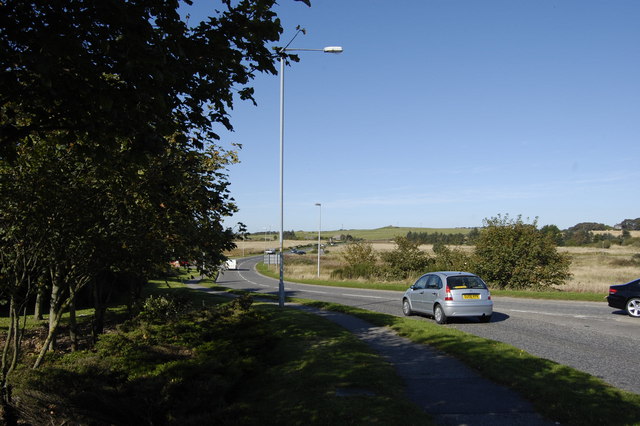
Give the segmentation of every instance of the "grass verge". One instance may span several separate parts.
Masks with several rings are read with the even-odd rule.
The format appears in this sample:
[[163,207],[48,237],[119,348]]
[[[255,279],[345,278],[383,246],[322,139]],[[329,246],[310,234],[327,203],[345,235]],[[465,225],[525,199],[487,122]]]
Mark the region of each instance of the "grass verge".
[[[499,297],[508,297],[537,299],[556,300],[567,300],[584,301],[605,302],[606,294],[585,292],[544,291],[502,290],[491,289],[491,295]],[[320,285],[336,287],[356,288],[382,290],[401,291],[405,291],[409,286],[405,283],[382,283],[359,281],[331,281],[311,279],[300,279],[296,278],[291,280],[298,283]],[[258,263],[256,266],[257,271],[266,276],[273,278],[279,278],[278,272],[271,269],[263,263]]]
[[618,389],[595,377],[572,368],[544,359],[536,357],[524,351],[507,344],[471,335],[461,331],[414,319],[397,317],[331,303],[298,300],[299,302],[319,308],[334,310],[357,316],[375,325],[387,326],[416,343],[427,344],[459,359],[488,379],[511,388],[533,403],[536,410],[546,417],[567,425],[640,425],[640,395]]
[[640,395],[618,389],[591,375],[546,359],[536,357],[511,345],[472,335],[458,330],[411,318],[393,316],[338,304],[300,299],[291,299],[291,301],[322,309],[334,310],[359,317],[377,326],[388,326],[400,334],[417,343],[430,345],[462,361],[488,379],[511,388],[533,403],[538,412],[548,418],[566,425],[640,425]]
[[406,399],[403,384],[390,365],[350,333],[332,322],[295,309],[280,309],[271,304],[258,303],[246,298],[231,299],[185,288],[182,278],[154,282],[147,288],[149,297],[140,314],[102,337],[93,349],[52,358],[39,370],[24,368],[16,373],[14,390],[22,420],[31,424],[154,424],[177,425],[220,424],[261,425],[340,424],[398,424],[431,425],[431,418]]
[[242,398],[233,405],[239,413],[240,424],[431,424],[431,418],[408,401],[404,395],[404,386],[392,367],[349,332],[329,321],[320,319],[316,316],[291,309],[282,310],[274,307],[261,305],[260,309],[270,313],[270,330],[279,342],[268,355],[275,363],[255,377],[243,384]]

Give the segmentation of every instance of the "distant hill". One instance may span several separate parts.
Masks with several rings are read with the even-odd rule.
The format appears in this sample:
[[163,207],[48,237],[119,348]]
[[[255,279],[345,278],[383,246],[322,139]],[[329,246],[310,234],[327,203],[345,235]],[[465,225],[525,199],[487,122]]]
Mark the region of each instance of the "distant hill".
[[[400,236],[406,236],[408,232],[434,234],[432,233],[451,234],[467,234],[474,228],[432,228],[410,227],[402,227],[388,226],[375,229],[351,229],[333,230],[321,231],[322,238],[337,237],[341,235],[350,235],[354,238],[359,239],[363,239],[369,241],[388,241]],[[317,238],[317,231],[295,231],[296,237],[303,239],[312,239]]]

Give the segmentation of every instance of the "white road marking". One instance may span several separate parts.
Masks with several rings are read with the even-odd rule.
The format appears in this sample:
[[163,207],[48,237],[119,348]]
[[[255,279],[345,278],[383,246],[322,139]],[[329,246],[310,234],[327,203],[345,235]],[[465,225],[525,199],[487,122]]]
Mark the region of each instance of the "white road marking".
[[365,295],[353,294],[341,294],[341,296],[356,297],[366,298],[381,299],[385,299],[382,297]]
[[508,311],[512,312],[525,313],[550,316],[559,317],[566,317],[580,319],[585,319],[598,320],[600,321],[605,320],[607,321],[612,319],[616,321],[621,321],[621,318],[612,318],[610,317],[604,318],[601,316],[592,315],[574,314],[556,313],[540,311],[531,310],[527,310],[509,309]]

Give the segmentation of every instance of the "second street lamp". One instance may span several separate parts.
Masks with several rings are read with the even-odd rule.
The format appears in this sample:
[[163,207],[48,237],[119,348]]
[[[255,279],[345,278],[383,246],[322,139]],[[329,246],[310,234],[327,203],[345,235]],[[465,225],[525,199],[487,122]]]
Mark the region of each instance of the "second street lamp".
[[319,216],[318,237],[318,246],[317,251],[318,249],[317,264],[317,276],[319,279],[320,275],[320,266],[321,244],[321,224],[322,222],[321,217],[322,219],[321,210],[321,203],[317,203],[314,205],[319,207]]
[[305,49],[283,48],[279,50],[280,62],[280,183],[280,222],[279,241],[280,245],[279,262],[279,285],[278,289],[279,299],[279,306],[283,308],[285,299],[284,288],[284,256],[283,252],[284,216],[284,199],[283,195],[284,177],[284,96],[284,75],[286,52],[297,51],[318,51],[328,53],[340,53],[343,51],[342,47],[336,46],[330,46],[322,49]]

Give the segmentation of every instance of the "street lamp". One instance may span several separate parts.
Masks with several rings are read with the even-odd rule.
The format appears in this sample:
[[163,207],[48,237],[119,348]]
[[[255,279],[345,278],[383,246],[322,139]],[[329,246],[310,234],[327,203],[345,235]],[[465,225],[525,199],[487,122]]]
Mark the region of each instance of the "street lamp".
[[280,222],[279,241],[280,245],[279,262],[279,286],[278,290],[279,296],[279,306],[283,308],[285,299],[284,290],[284,261],[283,248],[284,218],[283,186],[284,180],[283,176],[284,168],[284,72],[286,52],[293,51],[320,51],[326,53],[340,53],[343,51],[342,47],[336,46],[329,46],[322,49],[295,49],[286,47],[279,50],[280,62]]
[[321,203],[314,203],[316,204],[314,205],[319,207],[319,216],[318,237],[318,247],[317,268],[317,276],[319,279],[320,275],[320,260],[321,240],[321,222],[322,224],[321,217],[322,217],[321,212]]
[[266,253],[267,247],[267,227],[263,227],[264,233],[264,247],[263,254]]

